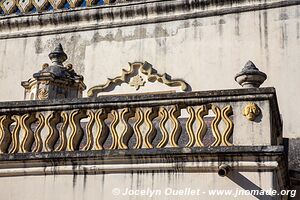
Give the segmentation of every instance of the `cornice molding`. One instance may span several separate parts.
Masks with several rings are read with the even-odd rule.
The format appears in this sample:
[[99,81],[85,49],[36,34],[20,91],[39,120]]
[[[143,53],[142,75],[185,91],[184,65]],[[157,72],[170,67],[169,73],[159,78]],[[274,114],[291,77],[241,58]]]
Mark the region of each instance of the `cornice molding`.
[[300,0],[253,0],[247,1],[243,0],[237,1],[227,0],[222,2],[211,0],[148,0],[136,2],[124,3],[113,5],[98,6],[87,8],[80,8],[39,13],[19,15],[11,15],[0,17],[0,39],[18,38],[65,33],[72,32],[85,31],[142,24],[156,23],[197,18],[243,12],[280,7],[296,5],[300,5]]
[[224,162],[229,164],[234,168],[238,170],[256,171],[259,170],[276,170],[281,167],[284,156],[284,146],[235,146],[231,147],[171,148],[155,149],[108,150],[94,151],[62,152],[40,153],[28,153],[8,155],[4,154],[0,154],[0,177],[32,175],[74,174],[76,172],[77,174],[114,173],[129,173],[139,171],[149,172],[150,171],[168,171],[179,170],[183,172],[216,172],[220,163]]

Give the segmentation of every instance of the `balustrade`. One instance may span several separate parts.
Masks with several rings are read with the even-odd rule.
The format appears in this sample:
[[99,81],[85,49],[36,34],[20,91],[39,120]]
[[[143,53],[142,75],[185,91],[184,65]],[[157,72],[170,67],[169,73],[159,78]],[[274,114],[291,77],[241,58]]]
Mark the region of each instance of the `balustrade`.
[[[64,100],[9,102],[0,104],[0,153],[52,152],[57,151],[78,151],[113,149],[129,149],[177,147],[231,146],[240,143],[239,139],[247,136],[236,136],[232,134],[240,135],[239,130],[249,130],[242,133],[255,136],[260,130],[270,130],[270,123],[268,129],[264,129],[269,120],[274,121],[268,107],[269,96],[265,94],[232,96],[233,89],[226,91],[216,91],[217,96],[201,96],[208,93],[194,92],[151,95],[109,96],[105,97],[80,99],[69,102]],[[249,101],[253,104],[253,99],[263,106],[259,109],[264,119],[259,121],[250,121],[240,109],[248,109]],[[224,92],[231,95],[224,97]],[[263,97],[265,102],[259,103]],[[233,131],[237,127],[237,132]],[[267,89],[258,89],[263,91]]]

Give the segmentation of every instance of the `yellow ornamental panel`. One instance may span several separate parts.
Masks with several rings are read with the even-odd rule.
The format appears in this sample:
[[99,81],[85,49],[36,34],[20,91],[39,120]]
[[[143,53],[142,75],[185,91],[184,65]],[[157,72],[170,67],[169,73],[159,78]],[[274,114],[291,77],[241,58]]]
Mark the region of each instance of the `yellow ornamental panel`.
[[0,4],[0,6],[2,9],[5,15],[6,14],[10,14],[16,11],[17,6],[16,5],[16,1],[14,0],[2,0]]
[[68,4],[69,3],[71,8],[74,8],[79,6],[82,2],[82,0],[68,0]]
[[18,0],[16,6],[17,4],[18,9],[23,13],[27,13],[28,12],[32,9],[33,5],[32,0]]
[[87,0],[86,2],[86,6],[89,7],[90,7],[97,4],[98,1],[96,0]]
[[64,5],[66,2],[66,0],[49,0],[50,3],[54,10],[56,10],[64,7]]
[[46,10],[49,4],[48,0],[32,0],[32,4],[33,4],[37,11],[38,12],[40,12]]

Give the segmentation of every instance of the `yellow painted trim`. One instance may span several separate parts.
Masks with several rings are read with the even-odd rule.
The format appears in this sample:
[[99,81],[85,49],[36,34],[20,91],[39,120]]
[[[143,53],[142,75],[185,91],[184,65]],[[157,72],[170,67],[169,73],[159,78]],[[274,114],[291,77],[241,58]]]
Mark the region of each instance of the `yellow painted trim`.
[[212,110],[216,116],[215,117],[213,121],[212,120],[212,125],[211,125],[214,138],[215,138],[215,141],[210,145],[213,146],[218,146],[220,145],[222,141],[221,140],[221,136],[220,132],[218,128],[218,126],[221,120],[221,112],[220,108],[214,105],[211,106]]
[[169,138],[168,132],[165,126],[168,119],[168,114],[167,110],[163,107],[161,107],[159,111],[159,116],[160,114],[161,119],[159,123],[159,126],[162,134],[162,138],[158,145],[157,144],[157,148],[162,148],[166,146],[168,142],[168,138]]
[[134,125],[134,131],[136,138],[136,143],[134,147],[134,149],[138,149],[142,148],[143,141],[143,137],[141,132],[140,127],[143,123],[144,121],[144,114],[143,112],[139,107],[136,111],[137,116],[137,120]]
[[97,150],[101,150],[105,148],[103,146],[108,137],[109,133],[108,132],[108,128],[105,123],[104,121],[107,117],[107,114],[105,110],[103,109],[101,109],[97,111],[95,116],[96,122],[98,128],[95,141],[96,149]]
[[205,135],[207,132],[207,126],[204,120],[204,116],[208,114],[208,109],[206,105],[203,105],[199,107],[197,111],[196,116],[199,126],[197,130],[196,137],[196,142],[197,146],[202,147],[204,146],[203,141],[203,139]]
[[145,143],[147,148],[154,148],[154,145],[153,147],[152,143],[154,139],[157,134],[157,131],[154,126],[153,121],[158,115],[158,113],[157,109],[153,108],[148,108],[145,112],[145,121],[148,129],[145,135]]
[[173,147],[179,147],[178,142],[179,138],[181,134],[182,130],[181,126],[178,120],[178,118],[181,114],[180,110],[181,111],[178,107],[179,106],[172,106],[172,107],[169,111],[169,115],[171,120],[173,124],[173,128],[171,132],[170,141],[170,142]]
[[193,108],[193,107],[188,106],[190,107],[187,107],[187,110],[189,114],[190,115],[186,124],[186,130],[189,138],[189,142],[186,145],[186,147],[193,147],[195,143],[195,135],[193,129],[193,124],[195,120],[195,112]]
[[233,132],[233,123],[231,119],[228,117],[231,116],[233,114],[232,107],[229,105],[222,109],[222,120],[223,118],[226,124],[226,128],[223,133],[222,136],[222,144],[226,146],[232,146],[232,143],[229,142],[229,138],[230,138]]

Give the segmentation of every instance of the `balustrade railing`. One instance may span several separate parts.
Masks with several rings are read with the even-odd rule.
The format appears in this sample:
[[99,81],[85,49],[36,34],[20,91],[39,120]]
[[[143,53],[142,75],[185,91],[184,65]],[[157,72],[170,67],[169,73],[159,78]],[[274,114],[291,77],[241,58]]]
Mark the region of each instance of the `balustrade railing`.
[[[106,96],[98,98],[88,98],[68,100],[40,101],[5,102],[0,103],[0,153],[50,152],[57,151],[78,151],[113,149],[131,149],[177,147],[229,146],[234,145],[247,145],[250,140],[255,145],[262,143],[276,144],[281,133],[273,133],[272,129],[280,132],[280,121],[278,117],[277,102],[272,88],[256,89],[226,90],[221,91],[160,94],[153,94],[118,96]],[[261,117],[251,120],[244,116],[243,110],[247,109],[249,102],[257,104]],[[265,139],[258,139],[262,137],[268,137]],[[265,136],[261,136],[262,131]]]

